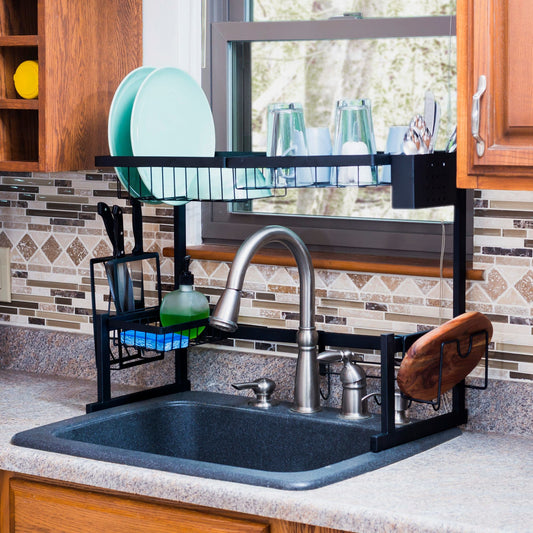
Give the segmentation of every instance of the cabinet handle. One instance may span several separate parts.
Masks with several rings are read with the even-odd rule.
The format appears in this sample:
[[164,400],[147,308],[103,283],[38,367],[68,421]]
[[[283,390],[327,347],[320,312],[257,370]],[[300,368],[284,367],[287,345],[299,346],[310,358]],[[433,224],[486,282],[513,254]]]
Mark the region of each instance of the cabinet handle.
[[480,122],[480,103],[481,97],[486,90],[487,84],[485,75],[479,75],[477,90],[473,97],[471,120],[472,135],[476,142],[476,149],[478,157],[482,157],[485,150],[485,143],[479,134]]

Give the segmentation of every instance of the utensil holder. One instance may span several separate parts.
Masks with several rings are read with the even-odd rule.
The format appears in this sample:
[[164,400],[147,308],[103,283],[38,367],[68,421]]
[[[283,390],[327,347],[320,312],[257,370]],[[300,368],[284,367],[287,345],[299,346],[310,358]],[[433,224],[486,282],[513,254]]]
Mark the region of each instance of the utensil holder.
[[449,205],[454,205],[456,198],[456,153],[436,152],[432,154],[418,155],[397,155],[391,156],[392,208],[397,209],[428,208]]

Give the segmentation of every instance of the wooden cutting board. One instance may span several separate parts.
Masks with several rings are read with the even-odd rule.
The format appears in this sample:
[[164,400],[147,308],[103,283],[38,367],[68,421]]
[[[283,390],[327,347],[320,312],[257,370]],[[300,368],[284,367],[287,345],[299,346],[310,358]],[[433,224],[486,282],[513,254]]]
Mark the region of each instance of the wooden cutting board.
[[[441,393],[448,391],[465,378],[476,366],[485,353],[486,345],[486,339],[484,331],[488,332],[489,343],[493,332],[492,324],[486,316],[478,312],[469,312],[460,315],[420,337],[411,347],[403,359],[398,372],[397,381],[400,390],[409,397],[428,401],[433,400],[438,396],[439,367],[442,342],[448,342],[444,347],[444,352],[442,372]],[[456,342],[449,341],[459,340],[460,354]],[[472,344],[469,351],[470,341]]]

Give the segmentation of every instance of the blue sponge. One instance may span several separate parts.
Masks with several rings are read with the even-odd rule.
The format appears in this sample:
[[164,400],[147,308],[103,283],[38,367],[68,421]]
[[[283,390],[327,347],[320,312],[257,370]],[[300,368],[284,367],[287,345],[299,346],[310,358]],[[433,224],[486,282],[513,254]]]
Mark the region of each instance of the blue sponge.
[[139,347],[143,347],[154,350],[165,351],[188,347],[189,343],[189,338],[176,333],[158,334],[133,330],[128,330],[120,334],[122,344]]

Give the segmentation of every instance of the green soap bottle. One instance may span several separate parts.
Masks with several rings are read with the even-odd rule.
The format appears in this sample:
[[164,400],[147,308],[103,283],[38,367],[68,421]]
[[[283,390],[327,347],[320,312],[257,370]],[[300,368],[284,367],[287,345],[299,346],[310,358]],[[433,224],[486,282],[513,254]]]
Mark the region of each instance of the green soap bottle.
[[[185,267],[179,278],[179,288],[166,295],[163,300],[160,309],[160,317],[161,325],[165,327],[173,325],[180,324],[209,317],[209,305],[207,297],[193,288],[194,280],[194,275],[189,271],[190,256],[184,256]],[[187,336],[191,339],[196,338],[206,327],[199,327],[183,331],[183,335]]]

